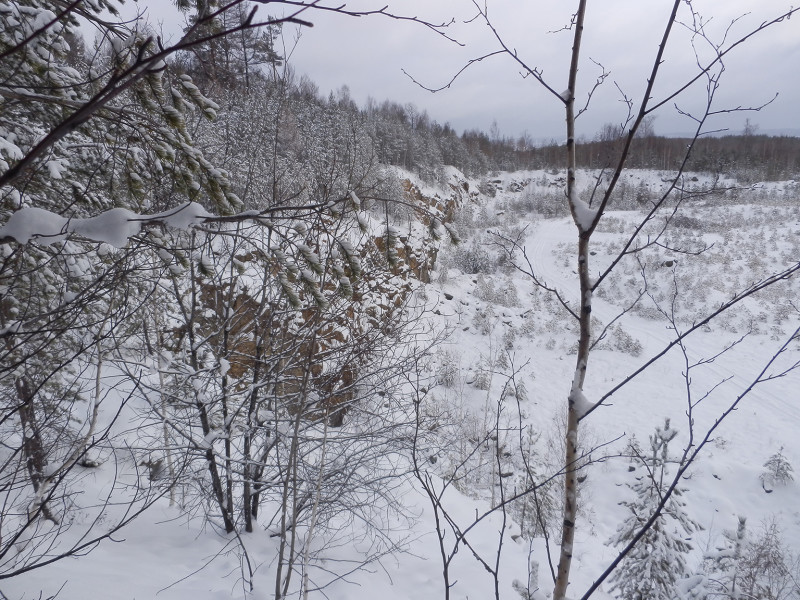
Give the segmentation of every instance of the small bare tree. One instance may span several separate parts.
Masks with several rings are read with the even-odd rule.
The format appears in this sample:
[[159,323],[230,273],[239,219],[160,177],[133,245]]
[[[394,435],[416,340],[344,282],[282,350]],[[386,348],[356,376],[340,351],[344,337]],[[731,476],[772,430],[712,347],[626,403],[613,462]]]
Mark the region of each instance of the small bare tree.
[[[116,418],[132,391],[111,391],[102,383],[112,363],[126,367],[132,345],[142,340],[153,349],[165,348],[171,324],[147,312],[174,291],[163,283],[206,267],[191,254],[203,245],[169,246],[176,239],[164,234],[168,222],[179,229],[212,226],[200,236],[228,237],[235,222],[258,228],[268,237],[270,228],[304,216],[312,219],[333,218],[339,208],[356,198],[345,193],[357,188],[357,175],[346,190],[334,189],[323,200],[285,196],[281,207],[263,203],[242,214],[243,200],[234,192],[230,177],[201,150],[190,124],[201,118],[215,119],[220,107],[202,93],[190,76],[170,67],[170,62],[178,53],[207,48],[224,38],[238,39],[285,24],[309,26],[308,16],[322,10],[350,17],[371,16],[413,21],[441,33],[442,26],[381,10],[356,10],[309,1],[274,1],[287,12],[281,16],[263,16],[242,0],[178,1],[179,8],[192,11],[191,25],[177,41],[169,44],[150,31],[141,16],[130,20],[119,19],[116,0],[53,2],[49,0],[10,0],[0,10],[0,299],[0,507],[0,580],[88,550],[115,533],[162,494],[175,492],[173,485],[187,464],[171,452],[175,433],[168,377],[161,376],[168,387],[149,399],[159,408],[160,444],[166,456],[129,456],[123,439],[112,440]],[[140,487],[110,486],[116,496],[90,508],[99,516],[106,506],[122,503],[129,507],[115,523],[89,523],[73,545],[58,546],[70,521],[66,516],[81,509],[79,481],[102,460],[131,464]],[[266,271],[265,287],[290,295],[300,287],[324,305],[320,274],[314,271],[313,250],[302,243],[292,247],[309,260]],[[226,529],[233,530],[230,480],[219,479],[214,490]],[[196,448],[234,475],[233,447],[218,455],[210,438]],[[248,462],[245,520],[256,512],[259,478]],[[219,363],[222,414],[227,400],[247,395],[226,381],[221,360],[235,363],[223,354]],[[80,21],[95,29],[100,41],[93,54],[81,55]],[[215,424],[200,420],[204,435],[193,439],[216,435]],[[195,327],[197,302],[188,302],[189,325]],[[349,287],[344,269],[329,285]],[[251,82],[252,52],[245,59],[245,83]],[[237,330],[227,316],[221,337]],[[203,367],[202,357],[195,356],[183,363]],[[258,452],[261,437],[244,454]],[[105,410],[110,418],[97,418]]]
[[[590,107],[593,94],[610,76],[604,67],[580,99],[581,50],[587,12],[587,0],[578,0],[569,24],[562,30],[572,35],[572,47],[565,90],[534,64],[526,61],[503,37],[491,18],[488,3],[474,0],[475,22],[483,22],[497,49],[470,60],[444,87],[424,89],[435,92],[449,87],[467,68],[494,56],[505,56],[521,69],[523,75],[542,87],[564,111],[566,126],[566,143],[564,159],[567,174],[564,195],[577,235],[574,252],[579,285],[573,292],[548,283],[527,256],[522,238],[499,238],[522,272],[526,273],[533,284],[552,294],[577,324],[577,351],[575,367],[565,402],[566,425],[563,464],[564,480],[563,515],[557,564],[553,572],[553,599],[565,600],[570,579],[579,505],[578,484],[581,457],[579,441],[582,423],[632,381],[643,374],[673,348],[678,348],[686,359],[687,414],[691,437],[672,481],[664,485],[660,500],[610,565],[581,597],[588,598],[611,574],[662,514],[680,479],[719,424],[755,386],[789,372],[798,365],[793,360],[785,367],[778,359],[797,338],[798,330],[794,327],[775,354],[766,359],[762,369],[703,435],[694,430],[693,409],[702,398],[693,397],[688,372],[700,364],[689,361],[686,346],[692,335],[745,300],[795,275],[800,269],[798,261],[781,270],[754,274],[754,282],[688,325],[680,327],[670,309],[659,309],[671,324],[674,336],[663,348],[631,368],[630,375],[604,393],[586,389],[586,378],[596,338],[602,338],[609,328],[647,294],[647,280],[643,280],[643,291],[599,332],[593,331],[593,298],[625,260],[635,259],[660,246],[680,253],[685,250],[670,246],[665,235],[682,205],[691,196],[683,184],[686,166],[696,140],[709,132],[713,117],[736,111],[758,111],[771,101],[753,107],[723,107],[716,96],[726,70],[726,59],[753,38],[787,21],[800,9],[790,8],[769,18],[745,33],[734,36],[735,19],[717,41],[707,31],[706,22],[689,1],[673,0],[643,86],[637,101],[623,92],[621,98],[628,110],[620,126],[607,128],[603,135],[617,138],[616,154],[599,176],[588,198],[580,196],[577,184],[576,119]],[[705,100],[699,112],[675,108],[694,123],[693,137],[663,193],[648,204],[640,220],[631,227],[621,249],[599,273],[591,268],[592,247],[598,227],[603,221],[628,162],[629,153],[636,137],[651,126],[656,111],[675,103],[690,89],[705,89]],[[694,71],[667,91],[656,92],[668,44],[673,43],[677,29],[688,30],[695,59]]]

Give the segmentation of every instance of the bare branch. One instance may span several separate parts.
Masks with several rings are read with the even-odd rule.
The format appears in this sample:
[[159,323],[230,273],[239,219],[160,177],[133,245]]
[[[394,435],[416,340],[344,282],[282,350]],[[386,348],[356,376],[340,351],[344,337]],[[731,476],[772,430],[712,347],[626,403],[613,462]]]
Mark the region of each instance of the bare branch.
[[794,8],[768,21],[761,23],[758,27],[741,37],[724,49],[720,49],[717,56],[703,67],[700,72],[693,77],[683,85],[656,103],[649,105],[644,114],[652,113],[662,106],[672,101],[695,83],[701,78],[707,75],[709,71],[721,62],[724,57],[753,37],[772,26],[790,18],[800,10],[800,8]]
[[502,50],[498,50],[482,56],[469,60],[466,65],[465,65],[455,73],[447,83],[437,88],[428,87],[421,83],[411,75],[404,69],[401,69],[404,74],[414,83],[423,89],[430,92],[435,93],[448,89],[458,78],[462,74],[473,65],[491,57],[503,54],[506,52]]
[[597,90],[605,81],[610,74],[602,64],[591,58],[589,60],[599,67],[601,72],[597,77],[590,91],[588,92],[585,105],[576,112],[576,119],[588,110],[593,96]]

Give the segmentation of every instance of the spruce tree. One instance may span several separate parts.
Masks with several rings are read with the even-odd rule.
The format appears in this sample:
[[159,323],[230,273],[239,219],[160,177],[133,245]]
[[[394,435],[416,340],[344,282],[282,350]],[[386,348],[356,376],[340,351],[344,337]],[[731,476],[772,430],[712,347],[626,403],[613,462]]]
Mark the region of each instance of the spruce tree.
[[765,469],[760,478],[763,489],[769,493],[772,492],[775,486],[786,485],[793,481],[793,467],[783,454],[783,447],[781,447],[778,452],[772,455],[763,465]]
[[677,434],[666,418],[664,428],[658,427],[654,434],[650,436],[651,456],[643,459],[648,474],[636,478],[635,482],[627,485],[634,493],[634,499],[621,502],[627,509],[629,514],[609,541],[613,546],[624,546],[631,541],[655,512],[659,512],[658,518],[623,560],[611,579],[613,587],[624,600],[672,600],[677,595],[676,584],[686,573],[686,554],[693,548],[687,540],[691,533],[700,529],[699,525],[689,518],[685,510],[684,489],[676,486],[667,502],[660,508],[663,496],[670,484],[667,476],[669,459],[668,444]]

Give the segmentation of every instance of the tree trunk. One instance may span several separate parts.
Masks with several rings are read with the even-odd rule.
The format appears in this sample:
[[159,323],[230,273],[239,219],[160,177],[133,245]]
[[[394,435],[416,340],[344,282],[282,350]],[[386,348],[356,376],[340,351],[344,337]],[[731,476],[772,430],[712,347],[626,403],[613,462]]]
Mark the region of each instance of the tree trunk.
[[586,4],[586,0],[580,0],[574,23],[574,38],[569,76],[568,90],[565,95],[567,136],[567,196],[571,213],[578,229],[578,268],[580,280],[580,332],[576,368],[567,405],[567,420],[564,463],[565,469],[564,500],[560,555],[553,596],[554,600],[564,600],[569,582],[577,511],[577,484],[576,471],[578,455],[578,433],[579,415],[574,402],[576,392],[582,392],[589,353],[591,332],[591,289],[588,267],[588,245],[590,233],[584,229],[577,213],[575,125],[575,96],[579,56]]

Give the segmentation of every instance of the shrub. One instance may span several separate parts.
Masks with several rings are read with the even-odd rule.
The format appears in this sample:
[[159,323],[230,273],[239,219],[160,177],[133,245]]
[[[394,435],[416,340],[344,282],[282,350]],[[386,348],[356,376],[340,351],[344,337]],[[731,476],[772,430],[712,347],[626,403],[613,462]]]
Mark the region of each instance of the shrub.
[[474,239],[469,246],[465,246],[457,249],[453,257],[453,264],[466,274],[488,273],[492,271],[492,258],[489,252],[484,248]]
[[447,388],[453,388],[458,380],[460,371],[459,363],[461,358],[454,352],[449,350],[444,350],[439,353],[439,365],[436,374],[437,383]]
[[762,486],[767,493],[770,493],[776,485],[786,485],[793,481],[793,467],[782,453],[784,447],[781,447],[778,452],[772,455],[764,464],[765,470],[760,476]]

